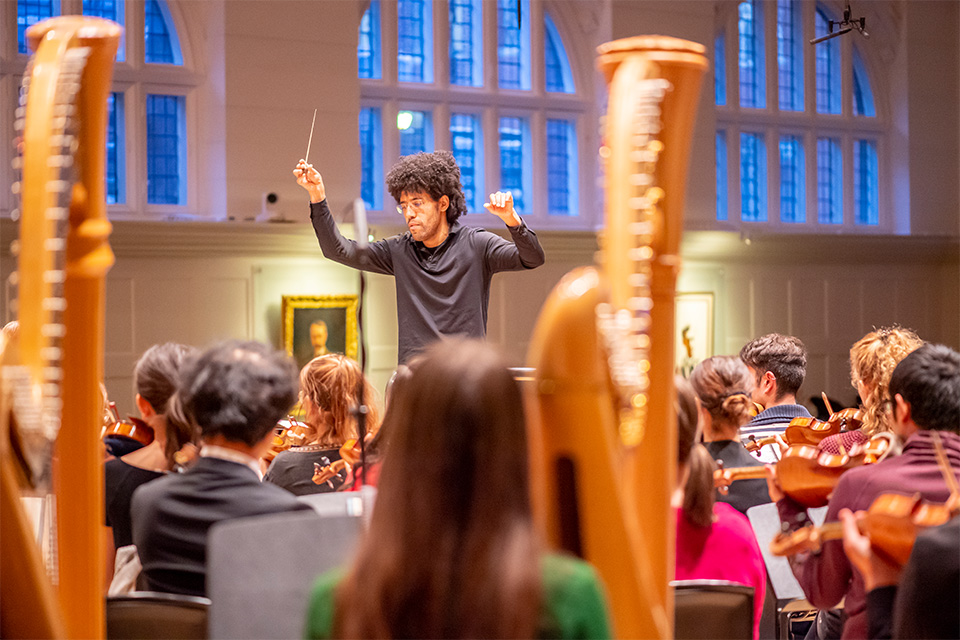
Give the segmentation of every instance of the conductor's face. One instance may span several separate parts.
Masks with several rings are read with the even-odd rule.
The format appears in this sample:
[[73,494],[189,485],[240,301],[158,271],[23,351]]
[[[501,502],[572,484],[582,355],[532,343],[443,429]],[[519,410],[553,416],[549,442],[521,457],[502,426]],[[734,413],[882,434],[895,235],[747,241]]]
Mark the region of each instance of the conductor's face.
[[402,192],[398,210],[403,216],[413,239],[422,242],[429,247],[438,246],[446,237],[449,229],[446,217],[446,211],[449,205],[449,198],[444,195],[438,200],[434,200],[427,194]]

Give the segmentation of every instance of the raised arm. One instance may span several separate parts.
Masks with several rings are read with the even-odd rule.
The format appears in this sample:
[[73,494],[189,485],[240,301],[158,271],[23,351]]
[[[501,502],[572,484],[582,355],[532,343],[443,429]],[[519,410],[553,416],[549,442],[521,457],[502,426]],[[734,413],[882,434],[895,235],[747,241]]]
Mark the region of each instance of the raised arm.
[[311,221],[324,257],[346,266],[389,275],[393,274],[392,256],[386,240],[379,241],[361,249],[355,241],[343,237],[338,228],[326,202],[325,188],[320,174],[313,166],[301,160],[293,171],[299,185],[307,191],[310,197]]
[[486,209],[504,221],[511,235],[513,243],[508,242],[493,234],[488,238],[485,253],[488,266],[493,272],[510,270],[533,269],[543,264],[545,260],[544,252],[534,232],[528,228],[514,209],[512,194],[508,192],[497,192],[490,195],[490,201],[484,205]]

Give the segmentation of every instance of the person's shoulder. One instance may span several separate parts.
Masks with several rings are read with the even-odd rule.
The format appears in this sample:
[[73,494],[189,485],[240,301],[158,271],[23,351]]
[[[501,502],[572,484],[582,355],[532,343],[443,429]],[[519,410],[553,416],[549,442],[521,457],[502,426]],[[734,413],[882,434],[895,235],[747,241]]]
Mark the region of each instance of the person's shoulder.
[[748,518],[742,513],[729,504],[722,502],[715,502],[714,507],[714,514],[716,518],[715,525],[718,529],[736,538],[753,538],[754,534]]
[[545,613],[543,635],[550,637],[569,638],[601,638],[610,637],[609,618],[601,580],[592,566],[581,560],[565,555],[551,553],[543,556],[541,560]]
[[597,573],[593,566],[582,560],[565,554],[547,553],[541,559],[541,573],[545,592],[549,593],[568,592],[576,592],[586,587],[593,588],[598,582]]
[[332,636],[335,611],[335,596],[337,588],[346,575],[346,568],[340,567],[321,574],[314,583],[311,592],[308,607],[306,630],[305,636],[311,639],[328,638]]
[[131,502],[133,511],[146,508],[150,505],[154,504],[175,490],[177,484],[182,483],[182,474],[168,474],[153,480],[142,484],[133,491]]

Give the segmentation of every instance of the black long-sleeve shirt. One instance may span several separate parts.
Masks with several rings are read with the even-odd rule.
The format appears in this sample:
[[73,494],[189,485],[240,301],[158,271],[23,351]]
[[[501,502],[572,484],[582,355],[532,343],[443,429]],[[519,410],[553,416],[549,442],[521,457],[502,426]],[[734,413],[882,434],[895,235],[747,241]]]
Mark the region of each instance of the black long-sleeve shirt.
[[509,242],[486,230],[463,226],[455,221],[450,227],[448,237],[438,247],[430,248],[412,238],[409,232],[372,243],[363,249],[341,235],[325,201],[311,204],[311,220],[324,256],[346,266],[395,277],[398,315],[398,361],[403,364],[429,344],[444,336],[459,335],[478,338],[485,337],[491,277],[495,272],[536,268],[544,263],[545,257],[535,233],[522,222],[518,227],[508,227],[514,242]]

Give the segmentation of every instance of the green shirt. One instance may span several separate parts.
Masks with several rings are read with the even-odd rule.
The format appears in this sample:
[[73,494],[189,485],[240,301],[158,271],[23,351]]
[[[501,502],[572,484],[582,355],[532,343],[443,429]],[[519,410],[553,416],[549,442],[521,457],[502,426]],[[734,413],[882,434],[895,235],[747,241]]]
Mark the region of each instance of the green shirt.
[[[537,635],[540,639],[569,639],[610,638],[611,634],[605,600],[600,582],[592,566],[580,560],[565,555],[549,554],[542,558],[542,584],[544,596],[543,609]],[[336,588],[345,575],[345,570],[341,568],[325,573],[315,583],[310,601],[305,636],[310,639],[322,639],[331,638],[335,609],[334,597]]]

